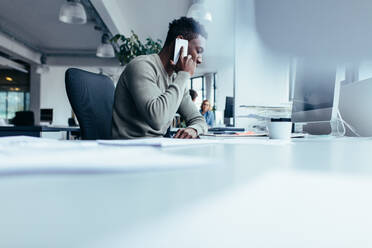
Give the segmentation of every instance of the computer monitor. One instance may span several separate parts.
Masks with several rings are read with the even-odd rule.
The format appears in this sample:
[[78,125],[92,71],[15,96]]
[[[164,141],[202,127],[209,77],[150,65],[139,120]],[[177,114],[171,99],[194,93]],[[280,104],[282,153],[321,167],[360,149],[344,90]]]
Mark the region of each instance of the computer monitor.
[[372,78],[367,79],[351,83],[345,85],[341,85],[339,105],[339,110],[342,118],[347,124],[345,124],[346,132],[346,136],[353,136],[372,137],[372,108],[370,108],[372,96]]
[[226,98],[224,114],[224,118],[233,118],[234,116],[234,98],[232,97],[227,96]]
[[292,113],[292,122],[312,123],[317,122],[329,122],[336,113],[337,115],[337,108],[334,108],[335,98],[336,74],[336,67],[334,64],[324,63],[318,60],[310,59],[298,59],[296,66],[296,70],[293,100]]
[[234,120],[234,97],[231,97],[227,96],[226,99],[225,103],[224,118],[224,122],[226,126],[233,126],[235,125]]
[[47,122],[51,124],[53,120],[53,109],[40,109],[40,122]]

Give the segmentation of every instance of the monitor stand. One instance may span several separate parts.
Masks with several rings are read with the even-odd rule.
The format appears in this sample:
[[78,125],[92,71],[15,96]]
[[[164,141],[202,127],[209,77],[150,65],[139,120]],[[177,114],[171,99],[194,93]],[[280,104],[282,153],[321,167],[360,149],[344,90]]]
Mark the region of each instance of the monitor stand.
[[308,123],[303,126],[303,132],[313,135],[328,135],[332,133],[331,123],[329,122],[315,122],[313,123]]
[[332,120],[325,122],[316,122],[308,123],[303,126],[303,132],[308,133],[312,135],[331,135],[337,137],[341,137],[345,136],[345,127],[342,120],[339,116],[339,115],[338,111],[336,117],[332,117]]

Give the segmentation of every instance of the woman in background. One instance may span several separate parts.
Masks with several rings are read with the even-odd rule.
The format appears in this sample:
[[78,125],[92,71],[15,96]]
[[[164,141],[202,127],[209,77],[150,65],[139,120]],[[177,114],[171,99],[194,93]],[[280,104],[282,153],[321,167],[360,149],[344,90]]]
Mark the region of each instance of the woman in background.
[[200,113],[202,114],[205,119],[208,126],[211,127],[214,125],[214,114],[211,110],[211,108],[210,104],[208,100],[204,100],[201,105]]

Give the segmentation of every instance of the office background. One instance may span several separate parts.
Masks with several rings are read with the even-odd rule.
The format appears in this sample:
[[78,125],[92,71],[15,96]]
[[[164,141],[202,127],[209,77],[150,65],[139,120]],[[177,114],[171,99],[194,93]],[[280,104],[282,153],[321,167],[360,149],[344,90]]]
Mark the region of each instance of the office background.
[[[39,120],[39,108],[53,108],[53,125],[66,125],[72,111],[64,90],[64,71],[70,67],[76,67],[97,73],[101,72],[110,76],[115,84],[123,68],[114,58],[99,58],[95,56],[96,48],[100,44],[102,32],[96,29],[97,21],[91,16],[92,10],[88,10],[88,23],[81,25],[70,25],[58,21],[58,13],[64,0],[52,1],[40,0],[33,3],[38,12],[30,11],[28,1],[24,0],[11,1],[7,0],[1,2],[0,48],[2,52],[2,57],[9,58],[24,67],[29,73],[16,72],[21,75],[26,75],[20,84],[26,82],[25,88],[15,82],[1,81],[4,86],[0,95],[0,111],[3,118],[10,118],[17,109],[31,109],[35,114],[35,119]],[[213,15],[213,22],[207,24],[209,37],[203,65],[198,68],[196,77],[215,74],[215,92],[213,101],[216,110],[224,111],[226,96],[235,96],[236,125],[247,126],[249,120],[238,117],[244,115],[244,109],[239,108],[240,105],[276,105],[288,102],[291,80],[291,72],[294,56],[274,51],[263,42],[256,28],[255,0],[221,1],[216,1],[206,0],[205,4]],[[121,33],[128,36],[133,29],[142,40],[148,37],[165,40],[168,22],[186,13],[193,1],[171,1],[163,0],[155,2],[141,1],[108,1],[94,0],[89,2],[99,15],[104,25],[112,34]],[[339,80],[344,80],[345,68],[351,67],[356,78],[361,80],[372,76],[371,62],[364,59],[360,61],[341,64],[338,73]],[[6,71],[2,70],[2,77],[6,77]]]

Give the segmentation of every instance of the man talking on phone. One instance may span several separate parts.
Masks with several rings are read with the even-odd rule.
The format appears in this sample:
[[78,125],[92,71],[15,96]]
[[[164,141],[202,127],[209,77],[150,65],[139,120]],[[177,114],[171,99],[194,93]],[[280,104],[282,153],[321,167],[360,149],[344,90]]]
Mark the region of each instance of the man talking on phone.
[[[165,43],[160,53],[148,55],[139,56],[132,60],[125,68],[120,78],[116,87],[113,111],[112,134],[114,139],[129,139],[147,137],[157,137],[164,136],[169,128],[174,117],[177,112],[186,120],[187,127],[179,130],[173,138],[196,138],[201,134],[207,132],[207,124],[195,105],[191,100],[187,86],[190,81],[190,77],[194,74],[197,64],[202,63],[202,54],[204,50],[207,34],[203,26],[192,18],[182,17],[179,19],[175,20],[169,24],[169,29]],[[176,41],[178,39],[183,39],[188,41],[187,54],[184,54],[184,50],[182,47],[179,52],[180,55],[178,61],[173,61],[174,57]]]

